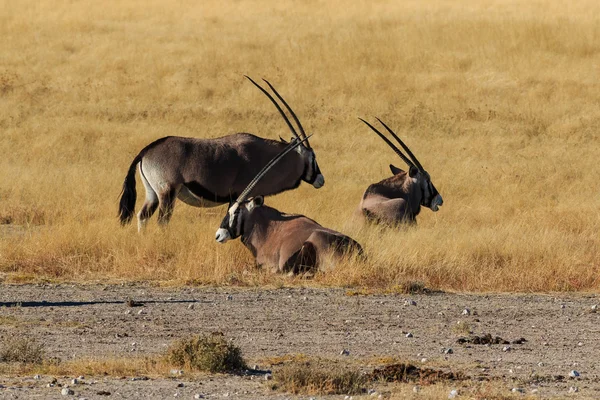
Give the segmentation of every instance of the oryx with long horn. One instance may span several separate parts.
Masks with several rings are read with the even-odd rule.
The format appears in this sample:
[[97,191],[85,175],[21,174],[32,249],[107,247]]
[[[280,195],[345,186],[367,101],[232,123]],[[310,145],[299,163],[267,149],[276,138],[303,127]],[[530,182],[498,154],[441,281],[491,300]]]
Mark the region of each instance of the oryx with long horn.
[[[213,139],[205,139],[169,136],[157,140],[147,146],[134,158],[124,182],[119,207],[119,218],[123,225],[129,223],[133,217],[136,199],[135,174],[137,165],[146,191],[146,199],[138,215],[138,230],[141,231],[148,219],[159,209],[158,222],[163,225],[168,223],[173,211],[174,203],[177,198],[190,205],[197,207],[211,207],[223,204],[231,204],[240,194],[252,179],[268,161],[288,146],[288,142],[266,139],[247,133],[239,133]],[[283,118],[292,133],[294,140],[302,140],[302,144],[280,161],[278,172],[272,172],[258,183],[249,194],[273,195],[298,187],[303,180],[317,188],[324,186],[324,178],[317,163],[315,153],[308,141],[305,131],[296,115],[283,98],[268,81],[264,80],[293,118],[300,132],[297,132],[277,101],[263,88],[250,78],[245,76],[271,100]]]
[[316,272],[326,256],[330,255],[339,256],[352,251],[362,254],[362,249],[359,243],[349,237],[331,229],[326,228],[306,216],[286,214],[265,205],[263,196],[250,197],[261,180],[277,162],[308,138],[292,141],[286,149],[268,163],[257,175],[231,206],[222,221],[215,238],[217,242],[223,243],[241,236],[242,242],[252,253],[256,260],[257,265],[267,267],[274,271],[291,273]]
[[407,223],[414,224],[422,206],[427,207],[436,212],[443,203],[443,199],[431,181],[431,177],[411,151],[397,135],[383,122],[378,117],[377,119],[400,145],[408,155],[408,157],[383,134],[364,119],[358,118],[368,126],[392,148],[396,153],[409,167],[408,173],[390,163],[390,168],[393,176],[371,185],[366,189],[359,207],[359,211],[367,220],[392,225]]

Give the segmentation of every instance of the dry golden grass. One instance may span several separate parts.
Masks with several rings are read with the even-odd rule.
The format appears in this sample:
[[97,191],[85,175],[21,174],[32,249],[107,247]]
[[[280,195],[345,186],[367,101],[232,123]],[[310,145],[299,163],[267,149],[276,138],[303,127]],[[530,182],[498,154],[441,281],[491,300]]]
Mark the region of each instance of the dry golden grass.
[[[245,130],[265,137],[289,136],[283,123],[267,99],[241,76],[268,77],[293,106],[308,129],[327,183],[323,189],[302,188],[267,200],[268,204],[288,212],[303,213],[359,240],[370,257],[366,262],[353,261],[315,277],[309,284],[391,289],[417,279],[431,288],[474,291],[600,290],[600,168],[597,161],[600,118],[600,3],[590,0],[568,4],[558,1],[454,1],[270,2],[262,0],[235,2],[170,2],[141,0],[89,2],[23,0],[4,3],[0,19],[0,222],[0,271],[8,282],[32,279],[85,280],[138,280],[255,285],[307,284],[254,270],[251,255],[239,242],[218,246],[213,235],[225,209],[195,209],[178,202],[171,225],[161,232],[153,220],[147,235],[138,236],[133,225],[121,230],[116,219],[117,198],[130,161],[145,144],[165,135],[214,137]],[[365,226],[351,218],[366,186],[389,175],[388,163],[402,164],[387,146],[355,118],[377,115],[388,122],[410,145],[430,173],[446,202],[438,214],[423,209],[417,229],[394,231]]]

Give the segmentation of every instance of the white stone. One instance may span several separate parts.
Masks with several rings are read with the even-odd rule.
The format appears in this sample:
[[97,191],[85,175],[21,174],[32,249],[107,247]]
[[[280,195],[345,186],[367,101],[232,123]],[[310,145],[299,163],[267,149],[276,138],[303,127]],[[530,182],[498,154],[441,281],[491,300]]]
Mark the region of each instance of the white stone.
[[504,352],[506,352],[511,351],[511,347],[509,346],[504,346],[502,350]]
[[579,392],[579,388],[577,387],[570,387],[569,389],[569,393],[575,393]]
[[413,336],[413,334],[409,332],[406,334],[407,339],[408,338],[412,338]]
[[68,388],[63,388],[61,391],[61,395],[65,396],[74,395],[74,391]]
[[569,375],[571,378],[575,378],[580,376],[580,373],[578,371],[574,370],[573,370],[571,371],[570,371]]
[[514,387],[516,388],[512,388],[512,392],[515,393],[525,393],[525,390],[522,388]]
[[418,393],[420,392],[420,386],[416,385],[418,386],[414,386],[413,388],[413,392]]
[[467,316],[471,314],[471,313],[470,309],[466,308],[462,311],[462,315],[466,315]]
[[202,394],[197,393],[197,394],[194,395],[194,399],[203,399],[206,397]]
[[195,307],[193,303],[188,305],[188,309],[194,309],[194,307]]
[[422,358],[421,361],[423,363],[425,363],[429,360],[426,358]]
[[347,356],[349,356],[350,353],[349,350],[343,349],[342,351],[341,349],[340,355]]
[[449,399],[453,399],[457,397],[459,393],[458,390],[454,389],[452,390],[451,390],[448,396]]
[[75,378],[71,380],[71,384],[76,385],[80,383],[80,381],[76,378]]
[[592,305],[591,308],[591,310],[596,311],[598,309],[598,305]]
[[265,375],[265,380],[272,380],[272,374],[268,374],[270,373],[266,374]]
[[36,380],[40,380],[42,378],[41,375],[37,374],[39,375],[35,375],[33,378]]

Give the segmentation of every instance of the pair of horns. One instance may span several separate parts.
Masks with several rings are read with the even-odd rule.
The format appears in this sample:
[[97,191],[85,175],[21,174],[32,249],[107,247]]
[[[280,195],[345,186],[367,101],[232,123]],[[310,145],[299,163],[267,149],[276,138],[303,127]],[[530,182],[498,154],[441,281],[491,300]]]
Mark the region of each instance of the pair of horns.
[[302,142],[305,142],[305,146],[310,149],[311,148],[308,139],[304,130],[299,120],[296,115],[291,108],[283,98],[276,90],[267,80],[263,79],[263,80],[269,87],[283,104],[291,115],[298,127],[300,131],[300,136],[296,131],[292,125],[284,112],[280,106],[276,101],[264,88],[259,85],[252,79],[248,75],[243,75],[248,79],[268,97],[273,103],[285,121],[293,135]]
[[424,171],[423,167],[408,147],[383,121],[376,117],[376,118],[387,130],[398,142],[410,157],[410,159],[405,155],[384,135],[374,127],[370,123],[359,117],[359,119],[372,129],[376,133],[399,155],[402,160],[406,162],[410,166],[417,167],[419,170]]
[[239,204],[246,200],[249,194],[256,185],[276,163],[288,153],[303,143],[308,143],[308,138],[313,135],[309,135],[309,136],[302,139],[298,138],[293,139],[283,150],[266,164],[253,179],[244,190],[238,197],[235,202]]

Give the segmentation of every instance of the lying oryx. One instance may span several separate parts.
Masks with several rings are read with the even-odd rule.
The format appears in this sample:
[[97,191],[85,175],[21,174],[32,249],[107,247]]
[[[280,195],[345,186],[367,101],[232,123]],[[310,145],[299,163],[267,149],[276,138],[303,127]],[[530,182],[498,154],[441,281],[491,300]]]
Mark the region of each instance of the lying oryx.
[[[136,199],[135,169],[138,164],[142,181],[146,190],[146,198],[142,208],[138,214],[138,230],[141,231],[149,218],[159,208],[158,223],[167,224],[173,212],[174,203],[177,198],[194,207],[211,207],[232,202],[244,189],[265,163],[286,148],[288,142],[261,138],[247,133],[239,133],[213,139],[204,139],[169,136],[157,140],[147,146],[134,158],[124,182],[119,207],[119,217],[123,225],[129,223],[133,216]],[[292,116],[300,131],[300,136],[296,131],[277,102],[269,93],[250,78],[245,76],[273,102],[290,129],[294,137],[305,139],[304,143],[282,160],[277,173],[270,173],[250,194],[272,195],[298,187],[302,180],[318,188],[324,186],[324,178],[316,161],[315,153],[309,144],[304,130],[294,112],[269,82],[265,81]]]
[[267,164],[230,207],[219,228],[216,232],[216,241],[222,243],[241,236],[242,243],[252,252],[258,265],[270,268],[274,271],[294,273],[307,272],[315,272],[324,261],[323,257],[330,254],[338,256],[350,251],[356,251],[362,255],[362,249],[359,243],[347,236],[333,230],[323,227],[316,222],[302,215],[295,215],[285,214],[273,208],[264,205],[263,196],[248,197],[260,180],[287,152],[291,151],[300,144],[301,140],[295,140],[281,153]]
[[443,199],[431,181],[429,173],[425,171],[420,163],[410,150],[390,128],[378,118],[377,119],[399,143],[410,157],[406,157],[395,145],[373,126],[361,118],[359,118],[382,138],[409,166],[408,173],[390,164],[391,171],[394,175],[377,183],[370,185],[365,192],[358,210],[369,220],[390,225],[396,225],[402,223],[416,224],[416,217],[419,213],[422,205],[436,212],[443,203]]

